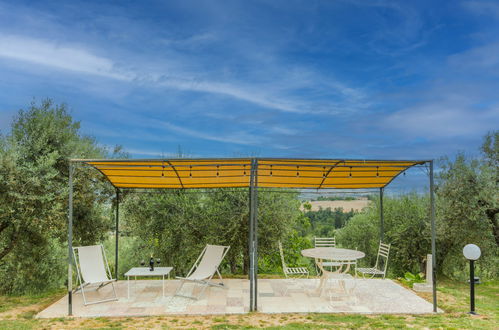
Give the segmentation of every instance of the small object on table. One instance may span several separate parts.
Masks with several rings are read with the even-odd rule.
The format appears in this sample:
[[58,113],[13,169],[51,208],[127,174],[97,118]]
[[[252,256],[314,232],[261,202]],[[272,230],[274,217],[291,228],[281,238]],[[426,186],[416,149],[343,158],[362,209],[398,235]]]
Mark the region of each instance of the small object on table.
[[140,263],[141,266],[145,266],[145,261],[143,258]]
[[152,255],[151,256],[149,263],[150,267],[150,271],[154,271],[154,265],[155,261]]

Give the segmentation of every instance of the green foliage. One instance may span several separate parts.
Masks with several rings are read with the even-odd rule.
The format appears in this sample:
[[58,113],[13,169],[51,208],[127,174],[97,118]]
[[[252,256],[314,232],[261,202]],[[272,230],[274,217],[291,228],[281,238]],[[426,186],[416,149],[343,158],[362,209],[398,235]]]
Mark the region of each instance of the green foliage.
[[344,227],[347,222],[356,212],[354,211],[344,212],[342,208],[336,208],[332,211],[330,207],[325,209],[321,208],[317,211],[312,211],[310,210],[305,212],[305,216],[310,219],[311,229],[310,236],[325,237],[335,237],[335,230]]
[[[437,262],[442,271],[452,277],[466,278],[466,261],[462,256],[462,249],[466,244],[471,243],[477,244],[482,249],[482,256],[477,264],[482,277],[495,278],[499,275],[499,233],[498,220],[499,208],[498,169],[492,155],[484,160],[467,159],[463,154],[459,154],[454,161],[443,160],[442,169],[439,175],[439,183],[437,192],[438,200],[438,220],[439,254]],[[497,149],[497,143],[487,139],[485,150],[489,150],[490,145],[495,144]],[[494,138],[497,139],[497,132]]]
[[[11,293],[32,292],[58,286],[63,283],[64,272],[62,268],[68,255],[63,247],[67,234],[68,158],[102,157],[105,153],[94,140],[79,134],[79,123],[72,120],[65,105],[54,105],[49,99],[38,105],[33,103],[27,111],[20,110],[12,125],[10,134],[1,137],[0,148],[0,278],[0,291]],[[101,239],[109,225],[103,214],[103,207],[96,206],[107,200],[109,188],[104,183],[101,176],[90,169],[83,169],[78,171],[75,181],[75,232],[76,242],[87,243]]]
[[[231,245],[224,266],[226,271],[233,273],[248,273],[248,205],[249,201],[247,189],[233,190],[216,189],[209,192],[180,190],[150,194],[130,194],[124,201],[123,208],[126,220],[126,227],[129,234],[141,239],[141,249],[145,258],[152,253],[164,260],[166,264],[173,265],[177,274],[185,274],[206,244]],[[277,253],[277,240],[291,240],[299,246],[301,241],[297,237],[295,227],[297,223],[305,221],[300,212],[297,194],[266,191],[258,193],[258,239],[261,267],[266,270],[270,268],[275,272],[275,266],[280,263]]]
[[[73,120],[65,104],[55,105],[48,99],[19,112],[8,134],[0,137],[0,292],[11,294],[28,292],[32,293],[58,288],[65,282],[67,257],[67,226],[68,158],[126,157],[118,147],[111,156],[93,139],[79,134],[79,123]],[[246,274],[248,270],[248,189],[219,189],[210,191],[182,190],[161,191],[154,194],[122,194],[122,201],[119,275],[153,254],[162,259],[164,265],[173,265],[178,275],[185,275],[207,242],[232,246],[221,269],[234,274]],[[482,149],[482,158],[471,160],[460,154],[453,161],[443,160],[437,183],[437,256],[438,270],[454,278],[465,278],[467,269],[461,250],[466,243],[476,243],[482,248],[482,257],[477,263],[477,272],[483,278],[497,278],[499,270],[498,184],[499,180],[499,131],[493,131],[486,135]],[[373,194],[366,197],[374,201],[363,213],[345,212],[340,209],[322,209],[312,213],[309,203],[304,205],[305,213],[299,211],[298,191],[266,190],[258,193],[258,260],[260,273],[281,273],[281,263],[277,246],[279,239],[283,243],[286,262],[291,266],[311,266],[311,260],[301,256],[300,251],[312,246],[312,236],[336,237],[339,246],[366,251],[366,258],[360,262],[372,266],[375,261],[379,240],[379,202]],[[386,199],[384,205],[385,233],[384,241],[392,244],[388,273],[404,277],[406,281],[417,281],[408,272],[416,274],[424,270],[424,259],[430,250],[429,198],[415,194]],[[104,242],[110,265],[114,269],[113,209],[116,205],[114,191],[100,173],[88,167],[80,167],[74,173],[74,246]],[[333,198],[349,200],[349,197]]]
[[[436,198],[437,254],[436,259],[438,271],[452,278],[466,279],[468,270],[466,261],[462,254],[462,248],[470,242],[479,245],[482,251],[482,256],[476,265],[477,271],[482,278],[489,279],[497,278],[499,274],[499,230],[498,223],[499,205],[498,144],[497,140],[499,133],[494,131],[486,136],[482,150],[484,154],[481,159],[469,159],[460,153],[453,161],[444,158],[439,172],[436,190]],[[429,218],[429,201],[427,197],[412,194],[393,198],[384,198],[385,241],[392,244],[388,269],[391,274],[401,276],[407,271],[415,273],[424,271],[424,258],[431,250],[431,235]],[[376,201],[362,213],[354,216],[343,229],[338,231],[337,241],[345,246],[357,248],[366,253],[366,257],[362,262],[368,265],[374,265],[379,239],[379,201]]]
[[[139,267],[141,259],[148,262],[148,258],[147,251],[144,251],[144,245],[139,237],[135,237],[126,235],[120,235],[119,240],[119,256],[118,275],[119,279],[125,279],[124,274],[133,267]],[[114,274],[115,266],[115,235],[109,235],[103,243],[107,259],[112,273]],[[162,266],[168,266],[165,262]]]
[[420,273],[414,274],[410,272],[406,272],[403,277],[398,278],[398,280],[410,287],[412,288],[414,283],[420,283],[425,282],[424,274],[422,273]]
[[[423,271],[424,260],[430,249],[429,202],[428,198],[413,194],[392,198],[384,197],[384,226],[385,230],[384,243],[392,243],[388,266],[389,273],[397,276],[401,276],[408,271],[417,273]],[[380,222],[379,201],[370,204],[364,213],[357,214],[350,220],[344,228],[338,231],[337,239],[343,246],[357,249],[366,253],[366,257],[359,262],[366,266],[374,266],[380,238]]]

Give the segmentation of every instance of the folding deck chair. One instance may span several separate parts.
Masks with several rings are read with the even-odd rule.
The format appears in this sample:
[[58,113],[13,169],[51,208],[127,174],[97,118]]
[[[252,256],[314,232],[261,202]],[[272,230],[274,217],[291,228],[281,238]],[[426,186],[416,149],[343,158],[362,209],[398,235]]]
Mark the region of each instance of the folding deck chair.
[[[82,294],[85,306],[91,304],[99,303],[118,300],[113,282],[116,280],[112,278],[104,249],[102,245],[94,245],[92,246],[73,247],[73,254],[77,271],[79,285],[74,292],[76,292],[81,289]],[[108,299],[91,302],[87,302],[85,295],[85,288],[93,285],[97,285],[96,291],[97,290],[110,283],[112,285],[114,297]]]
[[[208,244],[203,250],[186,277],[175,277],[182,280],[180,285],[176,291],[175,296],[179,296],[197,300],[204,292],[208,286],[215,286],[222,287],[224,286],[223,282],[217,283],[211,282],[213,276],[217,273],[221,282],[223,279],[218,269],[218,268],[231,246],[226,246],[210,245]],[[185,282],[191,282],[203,284],[203,288],[197,297],[178,294],[179,293]]]

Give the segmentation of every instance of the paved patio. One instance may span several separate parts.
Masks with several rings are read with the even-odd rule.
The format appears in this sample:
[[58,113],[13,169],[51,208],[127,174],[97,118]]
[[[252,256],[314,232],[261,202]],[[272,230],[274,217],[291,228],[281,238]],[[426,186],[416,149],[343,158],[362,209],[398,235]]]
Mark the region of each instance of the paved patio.
[[[316,290],[319,283],[319,279],[300,279],[296,280],[276,279],[259,279],[258,284],[259,296],[258,301],[259,311],[263,313],[300,313],[304,312],[321,313],[360,313],[419,314],[432,312],[432,304],[421,298],[411,291],[406,289],[390,280],[370,279],[349,279],[344,281],[348,294],[341,290],[337,281],[332,281],[321,295]],[[225,279],[225,288],[209,287],[201,299],[195,300],[172,296],[179,285],[179,280],[166,280],[165,297],[162,296],[162,284],[160,280],[145,280],[131,281],[130,299],[127,298],[127,281],[118,281],[115,285],[119,300],[92,305],[84,306],[82,296],[79,292],[73,295],[73,316],[78,317],[120,317],[162,315],[171,314],[182,315],[237,314],[249,312],[249,281],[241,279]],[[67,315],[67,295],[38,314],[37,317],[44,318],[63,317]],[[90,290],[87,300],[111,298],[112,289],[110,284],[97,292]],[[185,284],[181,294],[190,295],[198,293],[201,287],[196,284]]]

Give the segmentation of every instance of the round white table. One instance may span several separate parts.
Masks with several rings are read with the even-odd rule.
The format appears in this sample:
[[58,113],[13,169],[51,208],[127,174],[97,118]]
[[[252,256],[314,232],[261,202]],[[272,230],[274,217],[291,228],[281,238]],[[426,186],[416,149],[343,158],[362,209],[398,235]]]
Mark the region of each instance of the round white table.
[[[322,274],[320,280],[319,286],[317,290],[322,292],[324,285],[329,277],[344,278],[346,273],[350,270],[350,265],[355,265],[357,260],[365,257],[365,253],[360,251],[348,249],[328,247],[320,247],[307,249],[301,251],[302,255],[306,257],[314,258],[317,265],[321,271]],[[324,269],[323,262],[324,260],[329,261],[333,261],[337,263],[335,272]],[[343,282],[341,286],[345,286]]]
[[316,259],[326,260],[343,261],[350,261],[359,259],[365,257],[365,253],[360,251],[348,249],[341,248],[325,247],[314,248],[306,249],[301,251],[302,255],[306,257],[310,257]]

